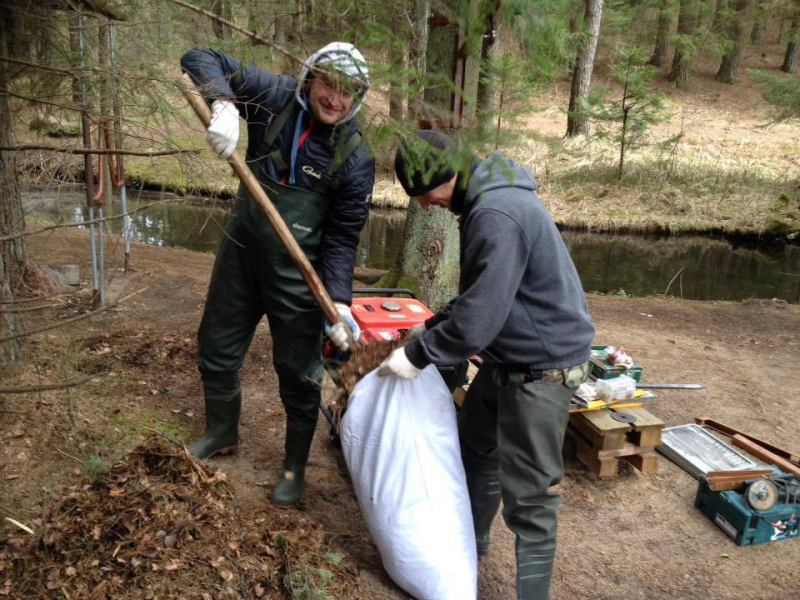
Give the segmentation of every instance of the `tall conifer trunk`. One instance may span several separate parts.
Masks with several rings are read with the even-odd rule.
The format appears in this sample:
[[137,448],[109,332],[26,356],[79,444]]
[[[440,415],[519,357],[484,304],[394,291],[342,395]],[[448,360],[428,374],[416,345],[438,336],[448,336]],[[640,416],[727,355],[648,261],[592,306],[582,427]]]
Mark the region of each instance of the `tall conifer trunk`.
[[[0,150],[0,238],[22,231],[25,226],[14,158],[14,153]],[[25,248],[22,239],[0,243],[0,302],[6,303],[13,302],[17,291],[23,280],[25,264]],[[0,95],[0,145],[5,146],[13,145],[10,109],[7,95]],[[6,56],[11,56],[9,44],[9,32],[14,25],[13,12],[9,11],[0,16],[0,53]],[[20,325],[19,316],[16,312],[4,311],[0,313],[0,337],[18,332]],[[21,357],[21,346],[19,340],[0,343],[0,363],[15,362]],[[7,89],[7,63],[0,62],[0,88]]]
[[738,0],[731,5],[732,12],[729,30],[732,46],[728,52],[723,56],[716,78],[723,83],[732,84],[736,83],[738,76],[738,68],[742,52],[747,41],[754,0]]
[[798,47],[800,43],[800,0],[796,0],[794,10],[789,38],[783,64],[781,70],[787,73],[794,73],[797,68]]
[[578,53],[573,73],[568,113],[567,136],[588,135],[590,128],[589,118],[586,108],[587,101],[591,84],[591,80],[601,21],[603,4],[602,0],[586,0],[585,25],[589,38],[586,44]]
[[[674,83],[676,87],[684,87],[688,85],[690,77],[693,57],[693,51],[689,50],[686,45],[678,42],[676,46],[672,65],[668,80]],[[694,33],[696,26],[697,16],[697,11],[696,0],[680,0],[680,8],[677,33],[685,38],[691,37]]]
[[661,4],[659,8],[656,37],[653,53],[648,63],[659,68],[666,62],[668,47],[667,41],[673,18],[671,5],[674,0],[661,0]]

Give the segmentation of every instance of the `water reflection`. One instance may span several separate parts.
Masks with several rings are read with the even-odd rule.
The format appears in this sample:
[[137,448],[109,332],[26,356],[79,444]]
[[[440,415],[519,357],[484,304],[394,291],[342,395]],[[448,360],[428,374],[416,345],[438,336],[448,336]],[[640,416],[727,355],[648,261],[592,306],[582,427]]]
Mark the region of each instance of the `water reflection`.
[[604,293],[625,293],[638,295],[668,294],[689,299],[712,300],[739,300],[749,298],[781,298],[791,302],[800,302],[800,247],[764,244],[759,247],[751,245],[738,245],[727,240],[702,236],[664,237],[629,235],[605,235],[564,231],[563,236],[569,248],[586,290]]
[[[682,298],[705,300],[739,300],[749,298],[779,298],[800,303],[800,247],[775,245],[738,245],[725,239],[700,236],[664,237],[563,232],[586,291],[605,293],[623,293],[638,296],[668,293]],[[223,204],[190,204],[175,198],[160,198],[156,194],[129,195],[129,210],[156,202],[132,216],[132,238],[156,246],[177,247],[206,252],[215,252],[228,217],[228,208]],[[361,234],[357,255],[356,266],[378,269],[391,269],[401,249],[405,219],[404,211],[374,210]],[[24,192],[23,201],[26,212],[55,221],[80,222],[88,218],[84,194],[76,192]],[[122,218],[106,222],[109,232],[121,234]],[[104,208],[107,216],[120,215],[119,200]]]

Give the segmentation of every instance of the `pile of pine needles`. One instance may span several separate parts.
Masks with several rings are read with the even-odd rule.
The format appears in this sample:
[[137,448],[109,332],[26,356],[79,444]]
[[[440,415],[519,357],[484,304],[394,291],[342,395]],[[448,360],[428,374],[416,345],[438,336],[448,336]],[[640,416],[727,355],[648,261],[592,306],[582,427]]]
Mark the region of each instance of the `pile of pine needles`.
[[90,480],[67,489],[51,510],[38,523],[36,535],[10,539],[0,550],[0,594],[16,598],[52,598],[133,599],[196,598],[205,600],[235,598],[294,598],[298,584],[312,590],[316,584],[330,594],[342,582],[333,575],[353,575],[328,548],[328,539],[320,526],[265,504],[267,513],[242,515],[231,508],[232,489],[221,470],[212,473],[177,444],[155,436],[126,455],[119,463]]

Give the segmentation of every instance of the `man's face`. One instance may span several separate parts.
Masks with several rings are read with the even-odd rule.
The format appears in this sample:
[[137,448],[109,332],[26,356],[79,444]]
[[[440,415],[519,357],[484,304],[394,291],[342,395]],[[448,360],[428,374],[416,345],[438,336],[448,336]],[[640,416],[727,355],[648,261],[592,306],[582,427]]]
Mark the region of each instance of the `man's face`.
[[353,90],[348,91],[336,78],[320,72],[311,81],[309,85],[309,99],[312,110],[316,119],[325,125],[332,125],[344,119],[351,112],[353,105]]
[[417,197],[417,200],[423,209],[427,210],[431,206],[436,206],[447,209],[451,208],[452,197],[457,177],[454,175],[450,180],[444,183],[422,195]]

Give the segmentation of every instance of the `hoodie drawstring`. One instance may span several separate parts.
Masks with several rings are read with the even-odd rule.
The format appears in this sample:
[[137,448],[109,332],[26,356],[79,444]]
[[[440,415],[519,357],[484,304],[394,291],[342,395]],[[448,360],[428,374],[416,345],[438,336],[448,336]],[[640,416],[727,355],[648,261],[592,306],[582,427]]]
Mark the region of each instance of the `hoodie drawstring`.
[[296,122],[293,140],[290,155],[290,162],[288,174],[283,177],[280,183],[285,185],[288,179],[289,185],[295,185],[295,169],[297,153],[300,148],[312,132],[316,123],[316,119],[311,115],[308,126],[301,134],[302,122],[305,110],[301,109]]

